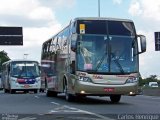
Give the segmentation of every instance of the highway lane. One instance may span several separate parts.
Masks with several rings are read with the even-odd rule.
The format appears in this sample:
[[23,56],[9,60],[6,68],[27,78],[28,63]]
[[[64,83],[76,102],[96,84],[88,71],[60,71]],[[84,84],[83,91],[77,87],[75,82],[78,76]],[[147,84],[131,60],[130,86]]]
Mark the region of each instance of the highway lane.
[[[31,114],[36,120],[38,118],[32,115],[35,115],[33,114],[45,116],[47,115],[47,117],[50,115],[60,114],[62,115],[57,118],[61,118],[72,117],[73,119],[73,114],[80,116],[76,118],[82,119],[83,115],[83,119],[88,117],[92,117],[98,119],[109,119],[108,117],[115,119],[119,117],[119,115],[128,114],[128,115],[133,114],[155,114],[159,115],[160,113],[160,97],[148,96],[139,95],[134,97],[128,96],[122,96],[120,103],[116,104],[111,103],[109,98],[107,97],[87,97],[80,100],[76,100],[75,102],[69,102],[65,101],[64,96],[63,94],[59,94],[58,97],[46,97],[45,93],[41,93],[35,94],[32,93],[28,94],[21,93],[13,94],[4,94],[1,90],[0,95],[0,113],[3,114],[5,113],[17,115],[21,114],[22,115],[26,114],[27,116]],[[68,116],[68,114],[71,114],[71,116]],[[83,114],[82,116],[80,115]],[[67,118],[70,119],[72,118]]]

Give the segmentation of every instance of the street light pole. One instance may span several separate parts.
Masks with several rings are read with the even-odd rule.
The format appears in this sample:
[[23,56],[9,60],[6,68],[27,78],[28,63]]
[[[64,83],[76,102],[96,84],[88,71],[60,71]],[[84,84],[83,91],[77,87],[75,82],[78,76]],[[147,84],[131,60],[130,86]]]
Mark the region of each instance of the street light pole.
[[27,59],[28,54],[24,54],[24,59]]
[[98,17],[100,17],[100,0],[98,0]]

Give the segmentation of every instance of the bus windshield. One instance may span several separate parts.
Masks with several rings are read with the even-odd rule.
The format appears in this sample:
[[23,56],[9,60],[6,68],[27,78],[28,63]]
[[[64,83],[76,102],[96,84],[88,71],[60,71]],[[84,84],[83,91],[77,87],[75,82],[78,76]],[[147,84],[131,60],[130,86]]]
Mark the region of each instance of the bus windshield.
[[109,36],[105,35],[104,35],[84,34],[83,35],[79,35],[78,39],[77,50],[77,70],[89,72],[90,71],[102,73],[120,73],[120,74],[124,73],[128,73],[137,72],[138,70],[137,63],[138,65],[138,58],[137,54],[138,50],[137,45],[135,42],[135,38],[130,36],[110,35]]
[[11,75],[12,77],[21,78],[35,78],[40,76],[40,74],[39,67],[37,62],[27,61],[20,61],[16,62],[13,62],[11,65]]
[[89,71],[105,73],[113,73],[117,74],[117,73],[121,74],[128,73],[138,72],[138,46],[137,44],[133,22],[123,21],[97,20],[79,20],[77,23],[78,27],[77,28],[78,37],[77,42],[77,59],[76,57],[77,65],[77,70],[90,72]]

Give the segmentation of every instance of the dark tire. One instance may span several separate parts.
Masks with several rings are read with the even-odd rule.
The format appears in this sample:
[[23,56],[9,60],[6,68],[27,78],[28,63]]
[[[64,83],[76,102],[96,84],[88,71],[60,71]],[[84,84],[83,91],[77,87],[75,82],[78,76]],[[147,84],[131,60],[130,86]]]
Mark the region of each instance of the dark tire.
[[28,93],[28,90],[24,90],[24,93]]
[[52,96],[55,97],[57,97],[58,92],[57,94],[57,92],[52,92]]
[[4,93],[7,93],[9,91],[6,89],[4,89]]
[[16,91],[12,89],[10,89],[10,94],[15,94]]
[[74,96],[71,94],[66,93],[65,96],[66,100],[69,102],[73,102],[75,100],[75,96]]
[[71,102],[75,100],[75,96],[73,96],[73,95],[68,93],[68,87],[66,83],[64,86],[65,99],[69,102]]
[[41,88],[39,91],[40,92],[42,92],[42,94],[45,90]]
[[37,88],[36,90],[35,88],[34,93],[37,94],[38,92]]
[[57,95],[58,93],[54,91],[51,91],[47,90],[46,95],[48,97],[57,97]]
[[52,92],[48,90],[47,89],[46,96],[48,97],[52,97]]
[[80,102],[84,101],[86,97],[85,95],[76,95],[75,97],[75,101]]
[[111,95],[110,98],[112,103],[118,103],[120,101],[121,97],[121,95]]

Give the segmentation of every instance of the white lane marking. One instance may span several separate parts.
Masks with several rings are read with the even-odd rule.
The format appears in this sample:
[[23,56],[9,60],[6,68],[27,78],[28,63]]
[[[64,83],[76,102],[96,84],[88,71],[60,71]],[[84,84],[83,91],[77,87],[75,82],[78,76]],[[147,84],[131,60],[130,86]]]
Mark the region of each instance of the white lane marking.
[[[108,117],[106,117],[102,115],[87,111],[72,107],[65,105],[63,106],[59,107],[61,108],[55,108],[54,110],[51,110],[47,113],[50,114],[57,112],[68,112],[79,113],[83,113],[95,116],[102,119],[103,120],[114,120],[116,119],[112,119]],[[70,110],[66,110],[64,109],[64,110],[62,108],[66,108]]]
[[56,105],[60,105],[60,104],[55,102],[51,102],[51,103]]
[[24,117],[26,118],[17,119],[20,120],[34,120],[38,118],[33,117]]
[[34,96],[35,98],[39,98],[39,96]]
[[108,117],[106,117],[102,115],[94,113],[87,111],[81,110],[81,112],[88,114],[93,115],[102,119],[107,120],[114,120],[116,119],[112,119]]
[[160,97],[152,97],[152,99],[160,99]]
[[160,97],[156,96],[158,97],[154,96],[141,96],[144,98],[156,99],[160,99]]

